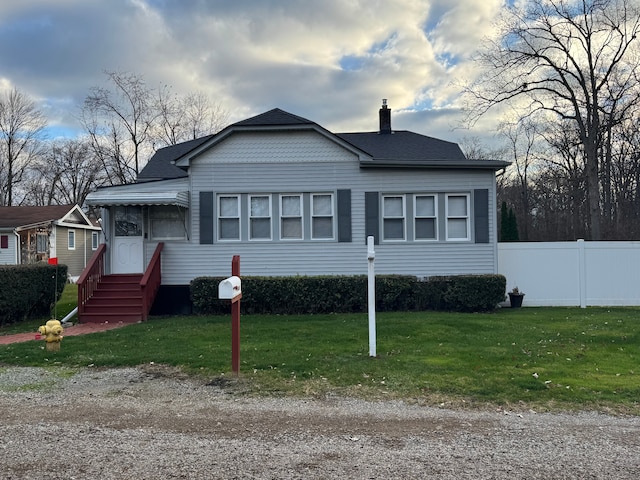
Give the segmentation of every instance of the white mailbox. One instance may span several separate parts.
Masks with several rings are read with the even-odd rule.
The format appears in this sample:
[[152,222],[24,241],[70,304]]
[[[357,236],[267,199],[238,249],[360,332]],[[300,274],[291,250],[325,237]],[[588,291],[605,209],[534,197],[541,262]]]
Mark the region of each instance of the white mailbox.
[[229,300],[234,298],[241,294],[241,279],[237,276],[232,276],[221,281],[219,285],[219,299],[225,299]]

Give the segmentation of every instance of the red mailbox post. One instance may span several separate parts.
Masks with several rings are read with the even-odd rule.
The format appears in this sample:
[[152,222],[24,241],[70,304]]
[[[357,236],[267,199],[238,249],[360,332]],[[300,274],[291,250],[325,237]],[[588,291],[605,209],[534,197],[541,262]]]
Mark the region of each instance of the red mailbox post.
[[240,302],[242,295],[240,273],[240,256],[234,255],[232,261],[232,276],[220,282],[219,287],[219,299],[230,300],[231,304],[232,324],[232,370],[235,375],[239,375],[240,355]]

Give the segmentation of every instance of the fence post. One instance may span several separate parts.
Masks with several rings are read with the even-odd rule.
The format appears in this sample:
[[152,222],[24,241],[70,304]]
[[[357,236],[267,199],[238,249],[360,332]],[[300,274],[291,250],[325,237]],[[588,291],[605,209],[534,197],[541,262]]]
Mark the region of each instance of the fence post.
[[578,264],[579,285],[580,307],[582,308],[586,308],[586,295],[587,297],[586,287],[587,283],[586,278],[586,264],[585,247],[585,243],[584,239],[578,239],[577,242]]

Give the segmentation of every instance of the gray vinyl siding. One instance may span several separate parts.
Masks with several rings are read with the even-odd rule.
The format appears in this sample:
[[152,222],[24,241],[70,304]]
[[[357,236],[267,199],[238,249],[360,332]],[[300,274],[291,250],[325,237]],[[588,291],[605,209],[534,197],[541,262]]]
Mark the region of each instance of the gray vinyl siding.
[[13,230],[6,230],[0,231],[0,235],[6,235],[8,238],[8,248],[0,248],[0,265],[15,265],[17,262],[17,252],[18,248],[17,243],[17,238]]
[[[375,271],[380,274],[407,274],[421,276],[496,273],[496,225],[495,178],[493,172],[464,170],[445,171],[425,170],[361,169],[356,155],[314,131],[297,133],[235,134],[191,161],[190,170],[190,217],[191,233],[189,242],[165,242],[162,258],[162,276],[164,285],[188,284],[196,276],[230,276],[232,255],[241,255],[241,274],[274,276],[327,274],[332,275],[366,274],[365,192],[394,193],[464,193],[470,195],[471,242],[381,242],[376,247]],[[218,194],[273,194],[272,202],[277,203],[277,193],[333,193],[336,208],[338,190],[351,190],[351,242],[338,242],[337,231],[334,241],[279,241],[275,235],[272,241],[218,241],[216,219],[212,244],[201,244],[200,225],[200,192],[212,192],[215,199]],[[474,193],[475,189],[488,189],[489,243],[474,243]],[[145,254],[150,259],[155,242],[147,242]],[[280,221],[274,208],[272,223]],[[241,216],[241,222],[247,222],[246,209]]]

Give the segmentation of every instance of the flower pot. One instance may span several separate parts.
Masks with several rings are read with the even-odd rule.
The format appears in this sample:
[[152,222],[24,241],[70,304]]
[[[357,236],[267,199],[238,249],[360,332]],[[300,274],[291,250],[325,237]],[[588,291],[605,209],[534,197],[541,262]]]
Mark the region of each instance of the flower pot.
[[511,308],[520,308],[522,305],[524,294],[519,294],[509,293],[509,297],[511,306]]

